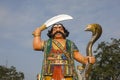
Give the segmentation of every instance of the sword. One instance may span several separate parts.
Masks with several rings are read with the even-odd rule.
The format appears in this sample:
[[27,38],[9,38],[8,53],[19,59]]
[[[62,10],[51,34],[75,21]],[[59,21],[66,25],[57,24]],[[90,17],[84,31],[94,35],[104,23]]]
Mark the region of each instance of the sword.
[[68,20],[73,19],[73,17],[69,15],[65,14],[62,14],[55,16],[46,21],[44,24],[39,27],[41,30],[44,30],[50,26],[60,21]]

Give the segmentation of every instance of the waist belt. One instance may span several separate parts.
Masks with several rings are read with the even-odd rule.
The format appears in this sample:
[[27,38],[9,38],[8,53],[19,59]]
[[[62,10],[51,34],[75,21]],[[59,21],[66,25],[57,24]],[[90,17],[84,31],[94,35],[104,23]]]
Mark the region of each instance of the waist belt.
[[53,61],[50,61],[50,64],[53,65],[68,65],[68,61],[66,60],[61,60],[57,59]]

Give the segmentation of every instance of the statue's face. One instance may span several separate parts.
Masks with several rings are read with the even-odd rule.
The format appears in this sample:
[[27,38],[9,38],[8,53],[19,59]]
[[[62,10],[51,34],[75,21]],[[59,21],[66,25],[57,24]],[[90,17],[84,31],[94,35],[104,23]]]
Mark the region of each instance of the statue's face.
[[62,26],[63,25],[57,24],[59,25],[55,25],[54,24],[52,33],[54,36],[52,37],[57,38],[63,38],[64,34],[65,36],[64,30]]

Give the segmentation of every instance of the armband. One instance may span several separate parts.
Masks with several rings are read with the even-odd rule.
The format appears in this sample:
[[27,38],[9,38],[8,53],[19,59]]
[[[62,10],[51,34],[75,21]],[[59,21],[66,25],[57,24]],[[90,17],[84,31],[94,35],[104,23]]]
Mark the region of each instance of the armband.
[[39,34],[31,34],[35,37],[39,37],[41,35]]

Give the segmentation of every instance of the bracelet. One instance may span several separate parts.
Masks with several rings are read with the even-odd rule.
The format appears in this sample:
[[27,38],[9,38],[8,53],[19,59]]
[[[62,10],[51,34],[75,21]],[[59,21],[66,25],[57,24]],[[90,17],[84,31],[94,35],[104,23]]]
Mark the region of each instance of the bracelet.
[[39,37],[41,35],[39,34],[33,34],[34,37]]

